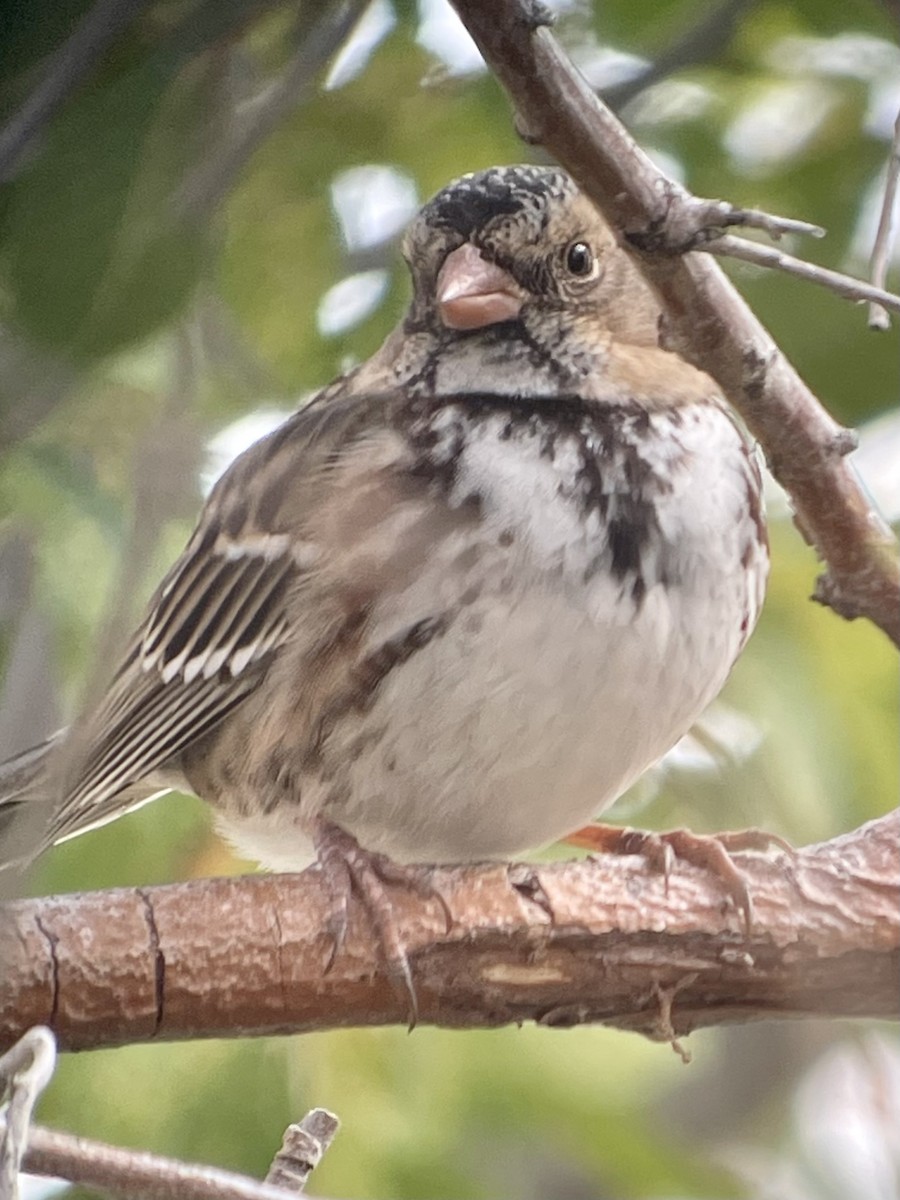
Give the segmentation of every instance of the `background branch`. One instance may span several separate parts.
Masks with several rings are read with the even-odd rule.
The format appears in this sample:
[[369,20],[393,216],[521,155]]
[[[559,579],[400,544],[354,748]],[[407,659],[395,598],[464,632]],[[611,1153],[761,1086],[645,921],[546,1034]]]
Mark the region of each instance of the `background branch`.
[[[829,416],[710,257],[691,254],[682,257],[645,253],[635,256],[641,270],[662,299],[667,317],[666,342],[714,378],[765,449],[773,473],[792,498],[800,529],[826,562],[829,570],[816,595],[845,617],[867,616],[900,646],[900,569],[895,538],[873,508],[843,456],[848,444],[840,426]],[[543,10],[512,0],[498,0],[488,7],[477,0],[452,0],[457,11],[485,59],[511,97],[530,140],[539,141],[575,177],[629,247],[659,239],[669,225],[681,223],[696,200],[664,176],[592,90],[543,23]]]
[[[679,865],[667,883],[640,858],[607,856],[574,863],[436,869],[428,876],[447,902],[454,924],[446,934],[441,904],[404,889],[392,893],[398,927],[410,954],[422,1022],[469,1029],[530,1020],[550,1025],[602,1022],[667,1040],[707,1025],[772,1017],[823,1015],[897,1018],[900,959],[900,810],[843,837],[776,858],[742,856],[740,861],[755,902],[753,936],[745,937],[740,916],[708,873]],[[0,937],[0,1044],[9,1044],[35,1023],[48,1024],[67,1050],[152,1040],[270,1034],[403,1022],[409,1015],[380,964],[364,912],[352,903],[347,939],[330,972],[329,901],[317,868],[296,876],[249,876],[15,902],[4,909]]]
[[289,1125],[284,1134],[282,1146],[273,1161],[265,1178],[265,1183],[297,1194],[303,1191],[310,1175],[330,1146],[339,1127],[339,1120],[333,1113],[321,1108],[312,1109],[299,1123]]
[[136,1200],[285,1200],[298,1194],[299,1189],[290,1189],[218,1168],[186,1163],[146,1152],[128,1149],[38,1126],[31,1126],[22,1164],[23,1170],[31,1174],[58,1177],[81,1186]]
[[70,1182],[142,1200],[270,1200],[303,1192],[309,1177],[329,1147],[340,1125],[336,1116],[321,1107],[312,1110],[298,1123],[290,1124],[263,1183],[231,1172],[182,1162],[141,1151],[135,1151],[29,1124],[35,1102],[50,1080],[56,1066],[56,1045],[52,1032],[42,1025],[28,1030],[0,1059],[0,1200],[19,1200],[19,1171],[62,1178]]
[[41,80],[18,110],[0,131],[0,180],[6,180],[12,177],[23,155],[33,144],[62,103],[97,64],[110,44],[148,4],[148,0],[99,0],[87,12],[69,38],[49,60]]
[[[323,70],[350,34],[366,6],[366,0],[339,0],[334,4],[322,6],[316,20],[301,38],[299,46],[283,71],[249,107],[249,114],[240,121],[232,119],[220,146],[192,172],[173,199],[173,209],[177,219],[202,223],[209,220],[211,212],[229,192],[250,158],[287,115],[309,98]],[[309,18],[304,8],[298,19],[302,25]]]
[[5,1200],[18,1200],[18,1175],[27,1144],[32,1111],[41,1093],[53,1075],[56,1062],[56,1046],[52,1033],[44,1027],[39,1026],[28,1030],[0,1059],[0,1199]]
[[631,79],[601,89],[602,98],[611,108],[618,110],[642,92],[679,71],[691,66],[707,62],[725,49],[733,37],[742,17],[755,6],[757,0],[725,0],[710,10],[703,12],[699,19],[671,44],[664,49],[641,71]]

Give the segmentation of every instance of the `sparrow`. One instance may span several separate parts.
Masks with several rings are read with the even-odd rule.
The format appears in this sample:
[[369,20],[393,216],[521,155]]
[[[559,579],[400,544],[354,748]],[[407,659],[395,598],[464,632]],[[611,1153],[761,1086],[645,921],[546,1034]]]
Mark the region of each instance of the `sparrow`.
[[373,356],[335,381],[235,461],[214,486],[187,546],[157,590],[102,700],[74,729],[0,767],[0,818],[53,792],[38,850],[108,821],[169,788],[192,791],[213,805],[220,828],[242,854],[278,871],[360,854],[385,865],[503,860],[559,840],[597,816],[686,732],[721,689],[760,615],[769,563],[759,473],[753,450],[711,378],[660,346],[659,304],[592,204],[559,168],[517,165],[471,173],[449,184],[422,208],[403,240],[413,293],[405,318]]

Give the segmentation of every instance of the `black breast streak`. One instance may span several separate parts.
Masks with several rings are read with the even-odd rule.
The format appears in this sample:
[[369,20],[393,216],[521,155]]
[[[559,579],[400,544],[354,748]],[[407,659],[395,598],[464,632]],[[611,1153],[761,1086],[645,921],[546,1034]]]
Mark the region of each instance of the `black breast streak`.
[[658,532],[655,506],[636,496],[619,500],[616,515],[609,520],[608,535],[612,574],[623,583],[629,576],[633,576],[633,592],[635,599],[642,598],[646,591],[644,553],[653,534]]
[[[502,440],[535,439],[540,455],[553,464],[562,443],[575,444],[580,464],[571,480],[560,480],[559,495],[577,504],[585,520],[595,514],[601,531],[606,530],[597,553],[583,573],[585,582],[607,569],[639,607],[651,585],[676,583],[672,554],[666,554],[659,523],[658,499],[672,490],[672,482],[653,470],[641,452],[641,442],[651,434],[650,416],[639,402],[604,405],[570,393],[548,398],[487,393],[470,393],[431,401],[426,412],[420,411],[418,424],[410,440],[415,452],[412,473],[436,480],[443,495],[449,497],[457,481],[460,461],[470,440],[478,436],[479,427],[498,414],[506,418],[495,435]],[[457,410],[453,421],[444,420],[439,431],[434,430],[433,420],[450,404]]]
[[[606,550],[596,555],[585,572],[585,583],[603,569],[610,570],[614,578],[629,588],[635,604],[640,606],[648,587],[647,548],[654,539],[661,541],[657,508],[652,495],[666,490],[642,457],[632,437],[612,430],[587,432],[582,429],[579,445],[582,462],[577,479],[585,516],[595,510],[606,529]],[[667,581],[655,578],[652,582]],[[616,464],[614,456],[622,460]]]
[[421,370],[410,375],[406,382],[407,391],[412,396],[434,394],[436,387],[436,376],[439,359],[439,353],[435,353],[427,358]]
[[456,613],[447,612],[419,620],[357,661],[348,673],[346,684],[324,708],[316,724],[315,732],[303,757],[302,766],[303,770],[315,770],[322,781],[329,779],[334,772],[324,768],[323,752],[326,741],[337,725],[343,718],[352,713],[363,714],[372,709],[382,685],[391,673],[404,664],[436,638],[443,635],[451,626]]
[[516,433],[539,438],[540,454],[553,462],[561,441],[574,441],[580,462],[572,483],[560,480],[560,494],[578,503],[585,520],[595,513],[601,529],[607,531],[601,547],[585,571],[585,583],[603,569],[611,572],[639,607],[651,585],[675,583],[672,555],[666,553],[660,528],[657,499],[673,490],[671,481],[653,470],[641,452],[640,442],[651,434],[650,415],[638,402],[604,406],[575,395],[562,395],[551,400],[490,396],[467,396],[461,402],[476,419],[502,410],[508,418],[500,436],[511,437]]
[[445,500],[449,499],[456,483],[459,465],[466,443],[466,426],[460,412],[453,422],[436,429],[433,424],[434,411],[412,422],[407,437],[412,453],[410,465],[405,469],[409,477],[422,481],[429,491]]

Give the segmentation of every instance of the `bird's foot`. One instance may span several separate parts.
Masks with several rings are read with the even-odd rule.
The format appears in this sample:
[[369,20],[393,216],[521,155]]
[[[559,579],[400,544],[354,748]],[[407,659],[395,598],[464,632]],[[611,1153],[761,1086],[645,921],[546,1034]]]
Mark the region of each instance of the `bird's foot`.
[[414,1028],[418,1018],[418,1003],[407,952],[395,920],[389,890],[392,886],[405,888],[428,900],[437,900],[443,912],[447,933],[452,926],[452,917],[446,900],[418,869],[399,864],[384,855],[364,849],[354,837],[338,826],[321,820],[313,837],[319,865],[332,902],[328,927],[332,948],[325,969],[327,975],[344,943],[348,926],[350,893],[354,890],[362,902],[375,934],[392,986],[403,1001],[409,1005],[409,1029]]
[[755,828],[711,834],[699,834],[683,829],[659,833],[596,823],[584,827],[565,838],[567,843],[598,853],[609,853],[621,855],[639,854],[664,875],[665,887],[677,859],[707,871],[716,877],[743,916],[745,928],[748,935],[753,931],[754,916],[752,898],[744,875],[732,857],[736,852],[766,852],[776,848],[793,855],[793,847],[781,837]]

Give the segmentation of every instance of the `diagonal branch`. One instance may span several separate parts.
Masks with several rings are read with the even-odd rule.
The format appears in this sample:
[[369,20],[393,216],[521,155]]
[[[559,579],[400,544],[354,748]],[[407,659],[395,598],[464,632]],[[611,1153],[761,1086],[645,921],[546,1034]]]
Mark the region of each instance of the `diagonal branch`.
[[128,26],[148,4],[149,0],[98,0],[89,9],[66,42],[49,60],[41,80],[20,108],[0,131],[0,180],[7,180],[13,176],[23,156],[33,145],[59,107],[97,64],[106,49]]
[[[843,837],[774,858],[745,854],[739,861],[754,900],[754,928],[748,937],[739,914],[709,872],[679,865],[667,882],[640,857],[603,855],[595,861],[421,869],[446,902],[453,921],[448,932],[441,903],[412,889],[392,888],[392,906],[412,967],[421,1021],[447,1027],[476,1028],[529,1020],[550,1025],[599,1022],[669,1040],[703,1026],[773,1017],[858,1016],[898,1018],[900,959],[900,810]],[[300,875],[250,876],[14,902],[0,911],[0,1046],[9,1044],[35,1023],[49,1024],[66,1050],[154,1040],[273,1034],[405,1022],[408,1014],[377,954],[363,907],[352,899],[346,940],[326,973],[333,950],[331,900],[317,868]]]
[[[872,506],[844,456],[853,441],[825,411],[709,255],[688,254],[683,256],[636,252],[637,265],[660,296],[667,315],[666,342],[714,378],[765,449],[773,473],[792,498],[800,528],[828,565],[816,596],[845,617],[867,616],[900,646],[900,569],[895,538]],[[582,185],[629,248],[649,243],[700,203],[663,175],[598,98],[550,33],[543,8],[517,0],[453,0],[454,6],[493,71],[513,100],[521,123]]]
[[177,219],[199,223],[208,219],[209,215],[228,193],[243,169],[262,143],[294,109],[300,107],[313,91],[325,66],[336,54],[359,20],[365,7],[365,0],[338,0],[335,4],[324,5],[283,72],[250,107],[250,112],[240,121],[232,121],[220,146],[188,176],[173,199],[173,208]]
[[757,0],[723,0],[716,7],[702,12],[696,24],[690,27],[674,42],[660,53],[637,75],[620,83],[600,89],[604,101],[617,111],[642,92],[673,74],[688,67],[707,62],[727,46],[746,13],[756,5]]

